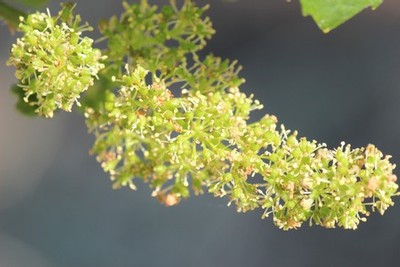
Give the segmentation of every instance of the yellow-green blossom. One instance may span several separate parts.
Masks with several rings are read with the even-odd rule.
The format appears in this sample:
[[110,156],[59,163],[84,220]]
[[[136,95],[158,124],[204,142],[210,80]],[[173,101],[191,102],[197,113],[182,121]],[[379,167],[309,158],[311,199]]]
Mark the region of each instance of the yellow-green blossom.
[[93,83],[94,78],[100,69],[105,67],[99,62],[102,58],[100,50],[92,48],[93,40],[87,37],[82,36],[82,32],[92,29],[87,25],[80,26],[80,17],[71,15],[73,7],[65,4],[58,16],[52,17],[49,11],[45,13],[36,13],[20,18],[19,30],[23,32],[23,36],[12,46],[10,58],[7,63],[17,68],[15,75],[19,81],[19,85],[25,92],[24,100],[37,107],[36,112],[46,117],[52,117],[55,110],[59,108],[70,112],[75,101],[77,104],[81,93],[89,88]]

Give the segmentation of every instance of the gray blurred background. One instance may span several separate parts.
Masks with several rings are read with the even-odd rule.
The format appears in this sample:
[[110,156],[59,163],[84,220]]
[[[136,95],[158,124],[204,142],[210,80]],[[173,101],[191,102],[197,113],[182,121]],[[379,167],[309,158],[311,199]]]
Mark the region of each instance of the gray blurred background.
[[[109,180],[93,157],[88,153],[94,138],[87,134],[83,118],[75,113],[59,113],[51,120],[24,117],[14,109],[15,99],[8,88],[14,81],[13,75],[14,69],[4,66],[11,44],[17,37],[10,35],[6,27],[2,25],[0,32],[0,267],[63,267],[181,266],[199,267],[206,266],[267,266],[276,267],[299,266],[399,266],[400,242],[400,201],[383,216],[374,214],[355,231],[303,226],[300,230],[285,232],[276,228],[271,219],[261,220],[259,211],[239,215],[233,207],[226,207],[227,199],[216,199],[208,195],[193,197],[172,208],[165,208],[154,199],[145,185],[140,184],[137,192],[126,189],[112,191]],[[209,14],[218,32],[206,50],[226,58],[238,59],[244,67],[242,74],[248,81],[241,90],[254,94],[265,106],[264,111],[253,114],[255,119],[266,113],[274,114],[290,129],[296,129],[303,135],[335,147],[343,140],[357,147],[373,143],[385,153],[393,155],[393,163],[400,163],[400,1],[388,0],[374,12],[367,10],[328,35],[323,34],[309,18],[302,18],[298,0],[289,3],[283,0],[240,0],[236,2],[212,0],[201,3],[213,2]],[[80,0],[77,9],[82,17],[93,25],[101,18],[107,18],[122,10],[120,1]],[[58,0],[50,4],[54,15],[58,10]]]

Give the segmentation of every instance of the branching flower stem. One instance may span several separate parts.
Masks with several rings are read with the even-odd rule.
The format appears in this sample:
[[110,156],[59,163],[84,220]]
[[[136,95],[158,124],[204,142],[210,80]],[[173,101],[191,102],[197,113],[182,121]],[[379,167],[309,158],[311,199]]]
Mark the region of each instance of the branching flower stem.
[[259,101],[241,92],[239,88],[244,81],[239,75],[240,68],[235,61],[224,60],[211,54],[203,57],[199,53],[215,32],[209,18],[203,15],[209,6],[198,7],[192,0],[184,0],[181,5],[174,0],[160,7],[142,0],[136,4],[123,3],[125,11],[120,17],[114,16],[100,23],[99,28],[107,43],[107,49],[102,51],[92,48],[92,40],[80,34],[90,26],[80,24],[80,17],[73,15],[73,6],[66,5],[56,17],[41,13],[35,13],[22,20],[19,28],[24,34],[13,47],[9,63],[17,67],[16,75],[20,82],[23,98],[40,115],[50,118],[57,109],[70,111],[74,103],[81,103],[89,131],[96,136],[96,140],[91,151],[111,178],[114,188],[126,186],[136,190],[135,179],[143,179],[153,189],[152,195],[167,206],[175,205],[192,194],[200,194],[206,191],[218,197],[227,197],[240,213],[261,208],[264,219],[272,214],[275,225],[285,230],[298,228],[306,221],[329,228],[339,226],[348,229],[356,229],[360,221],[365,221],[372,210],[382,214],[393,204],[392,197],[398,194],[397,178],[393,173],[395,165],[373,145],[355,149],[343,143],[335,149],[328,149],[326,145],[305,138],[279,124],[275,116],[267,114],[257,122],[249,123],[250,112],[263,108]]

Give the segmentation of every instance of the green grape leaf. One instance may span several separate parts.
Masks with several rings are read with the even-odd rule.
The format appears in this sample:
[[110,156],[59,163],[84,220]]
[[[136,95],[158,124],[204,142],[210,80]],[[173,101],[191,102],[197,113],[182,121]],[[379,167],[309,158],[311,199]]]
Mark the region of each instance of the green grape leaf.
[[311,15],[321,30],[326,33],[334,29],[360,12],[365,8],[370,7],[373,9],[377,8],[384,0],[300,0],[302,8],[302,12],[304,16]]

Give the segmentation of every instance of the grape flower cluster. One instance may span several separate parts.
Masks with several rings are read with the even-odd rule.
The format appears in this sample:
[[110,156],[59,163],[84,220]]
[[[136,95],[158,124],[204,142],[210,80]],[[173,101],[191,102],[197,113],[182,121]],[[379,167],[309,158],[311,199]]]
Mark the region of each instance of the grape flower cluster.
[[[285,230],[298,228],[305,222],[331,228],[338,226],[353,230],[375,210],[383,214],[393,203],[392,197],[398,195],[397,177],[394,173],[395,165],[373,145],[362,148],[353,148],[343,143],[335,149],[328,149],[326,144],[308,140],[278,124],[277,117],[268,114],[258,121],[250,122],[250,112],[263,108],[259,101],[241,92],[239,88],[244,81],[238,74],[240,70],[235,61],[224,60],[213,55],[200,56],[201,50],[214,33],[210,19],[203,14],[208,7],[199,7],[191,0],[185,0],[179,5],[173,0],[161,8],[142,0],[135,4],[123,3],[125,10],[122,15],[100,23],[99,28],[108,46],[101,55],[100,51],[91,47],[92,41],[86,37],[80,38],[79,16],[74,19],[66,8],[54,19],[48,14],[37,13],[27,17],[20,25],[25,34],[13,47],[10,62],[18,67],[16,75],[26,93],[25,100],[35,105],[39,114],[51,117],[55,108],[69,110],[81,93],[93,85],[84,97],[83,109],[89,131],[97,138],[91,151],[111,178],[114,189],[126,186],[136,190],[136,179],[142,179],[152,188],[152,195],[167,206],[173,206],[189,196],[207,191],[218,197],[227,197],[240,213],[261,208],[263,219],[271,216],[278,227]],[[98,72],[99,80],[93,81]]]
[[97,73],[105,66],[100,62],[103,58],[99,49],[92,48],[93,40],[88,37],[83,37],[81,33],[92,29],[86,24],[80,25],[81,20],[79,15],[75,17],[72,13],[74,6],[66,4],[56,17],[51,17],[49,10],[46,14],[37,12],[26,17],[20,17],[19,31],[23,31],[23,36],[12,46],[10,58],[7,63],[16,66],[15,76],[20,82],[18,86],[24,90],[24,101],[35,107],[38,114],[47,117],[52,117],[55,110],[60,108],[69,112],[75,102],[79,105],[79,95],[93,85]]
[[[300,227],[305,220],[329,228],[338,225],[347,229],[355,229],[360,221],[365,221],[370,212],[367,207],[382,213],[394,203],[391,198],[397,191],[396,177],[393,173],[394,165],[389,162],[389,157],[383,157],[382,153],[371,144],[364,149],[353,149],[344,143],[335,150],[328,150],[325,145],[297,137],[297,132],[291,132],[282,127],[278,129],[276,116],[267,115],[258,122],[247,124],[250,110],[259,109],[261,105],[235,88],[231,88],[225,92],[210,92],[203,94],[198,91],[183,91],[181,97],[174,97],[163,81],[155,77],[151,84],[146,83],[147,70],[139,66],[131,70],[127,66],[127,74],[122,76],[117,94],[109,94],[101,112],[88,107],[86,115],[89,128],[97,137],[93,150],[105,171],[109,173],[115,187],[128,186],[135,190],[134,178],[142,177],[153,189],[153,195],[168,206],[177,204],[181,199],[189,196],[191,190],[198,195],[205,188],[216,196],[227,196],[241,212],[260,208],[264,209],[263,218],[272,214],[277,225],[284,230]],[[263,182],[257,182],[255,176],[261,177]]]

